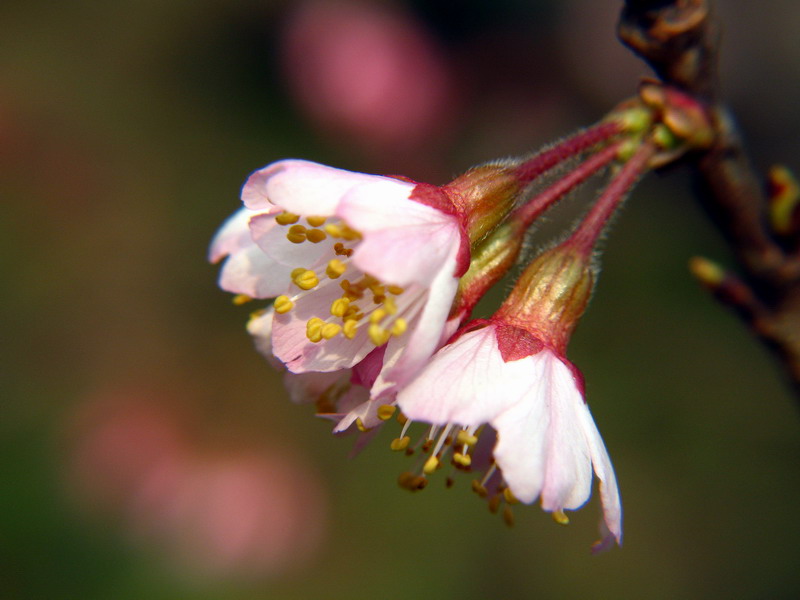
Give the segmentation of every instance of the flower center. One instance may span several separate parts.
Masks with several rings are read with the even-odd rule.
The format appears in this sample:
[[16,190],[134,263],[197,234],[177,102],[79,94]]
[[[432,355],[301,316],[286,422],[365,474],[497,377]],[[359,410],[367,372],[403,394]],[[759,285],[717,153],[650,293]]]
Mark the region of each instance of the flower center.
[[[399,411],[396,417],[402,428],[400,435],[389,444],[392,451],[403,452],[408,456],[418,455],[413,469],[403,472],[398,479],[398,484],[403,488],[413,492],[422,490],[427,486],[430,476],[443,469],[448,468],[445,484],[448,489],[455,484],[455,472],[478,475],[472,480],[471,489],[480,497],[487,500],[489,510],[494,513],[502,512],[504,522],[509,526],[513,526],[514,518],[511,506],[519,502],[503,480],[501,471],[496,465],[491,452],[496,437],[490,430],[484,434],[484,427],[463,427],[453,424],[438,426],[432,425],[413,445],[409,430],[413,423]],[[395,412],[396,406],[387,404],[378,408],[378,417],[387,421]]]
[[[408,317],[417,307],[420,294],[408,294],[402,299],[405,289],[399,286],[386,284],[375,277],[364,273],[352,264],[350,258],[363,236],[340,219],[315,216],[304,217],[308,226],[299,223],[301,216],[284,211],[275,217],[276,224],[287,229],[285,237],[290,242],[296,244],[310,243],[318,244],[329,239],[335,240],[331,246],[329,255],[318,262],[316,268],[298,267],[290,274],[292,286],[300,290],[293,295],[280,295],[274,301],[275,313],[282,314],[290,312],[301,298],[328,285],[338,285],[341,294],[330,303],[329,314],[313,316],[306,321],[306,338],[314,344],[342,335],[353,340],[361,329],[365,329],[370,340],[376,346],[382,346],[393,336],[400,336],[408,329]],[[346,273],[350,276],[340,280]]]

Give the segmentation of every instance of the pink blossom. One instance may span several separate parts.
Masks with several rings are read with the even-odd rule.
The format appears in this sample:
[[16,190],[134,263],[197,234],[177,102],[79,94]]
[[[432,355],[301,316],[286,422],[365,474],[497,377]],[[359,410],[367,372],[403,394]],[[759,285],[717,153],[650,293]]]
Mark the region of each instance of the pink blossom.
[[[408,418],[444,428],[443,436],[461,430],[463,439],[473,438],[482,426],[489,424],[498,434],[493,456],[502,481],[501,487],[507,486],[512,498],[528,504],[540,498],[542,509],[551,512],[559,522],[567,521],[563,511],[580,508],[591,496],[592,468],[599,479],[604,518],[601,527],[603,538],[599,545],[605,547],[614,541],[621,542],[621,506],[615,475],[607,452],[584,399],[582,379],[577,369],[553,348],[527,331],[497,319],[467,326],[456,340],[439,350],[421,374],[398,393],[398,404]],[[469,444],[460,449],[456,443],[456,462],[464,463]]]
[[332,372],[353,367],[377,347],[385,347],[385,368],[380,377],[394,384],[409,380],[440,343],[460,277],[468,265],[469,242],[464,229],[464,219],[444,189],[386,177],[354,173],[299,160],[284,160],[252,173],[241,191],[245,207],[228,220],[211,243],[210,258],[213,262],[227,256],[220,277],[220,286],[231,292],[262,298],[276,297],[269,350],[293,373]]

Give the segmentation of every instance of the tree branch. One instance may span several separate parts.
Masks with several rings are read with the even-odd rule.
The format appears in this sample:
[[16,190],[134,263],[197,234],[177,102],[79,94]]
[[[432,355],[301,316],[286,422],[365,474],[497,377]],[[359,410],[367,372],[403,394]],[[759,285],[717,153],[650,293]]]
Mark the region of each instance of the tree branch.
[[[707,280],[703,280],[719,300],[735,309],[754,334],[772,350],[782,363],[796,390],[800,395],[800,259],[795,252],[788,253],[770,226],[769,204],[760,179],[754,172],[733,119],[721,101],[717,77],[718,31],[713,19],[709,0],[626,0],[619,26],[619,35],[622,41],[649,64],[666,85],[675,87],[707,106],[715,141],[709,149],[688,155],[686,159],[698,176],[700,201],[733,250],[743,277],[734,279],[725,276],[724,290]],[[728,293],[732,281],[736,281],[736,294]],[[737,305],[737,299],[747,299],[749,306]]]

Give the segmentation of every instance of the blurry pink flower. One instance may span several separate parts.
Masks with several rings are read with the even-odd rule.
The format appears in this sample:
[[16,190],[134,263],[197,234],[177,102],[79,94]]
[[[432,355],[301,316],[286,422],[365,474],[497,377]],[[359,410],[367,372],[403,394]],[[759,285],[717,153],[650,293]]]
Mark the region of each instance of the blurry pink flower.
[[291,372],[329,372],[354,367],[375,348],[386,345],[383,363],[389,367],[383,377],[396,383],[410,378],[438,346],[461,275],[467,269],[469,245],[462,212],[443,189],[386,177],[348,172],[304,161],[286,160],[268,166],[250,176],[241,193],[245,206],[223,226],[211,245],[210,258],[215,261],[228,256],[220,277],[220,285],[228,291],[258,297],[276,297],[271,328],[271,351]]
[[453,116],[454,97],[451,74],[443,57],[433,41],[411,17],[382,4],[346,1],[333,2],[316,0],[302,3],[291,15],[287,25],[285,41],[285,68],[292,90],[303,108],[323,126],[339,134],[345,134],[367,145],[396,152],[399,146],[406,148],[418,145],[444,129]]
[[259,454],[243,452],[217,456],[198,456],[178,469],[154,471],[132,502],[131,523],[138,538],[155,543],[186,568],[214,577],[232,576],[261,578],[295,567],[310,558],[319,547],[324,536],[325,502],[322,488],[305,466],[275,450]]
[[107,393],[79,408],[73,422],[66,484],[79,502],[94,517],[100,512],[119,520],[124,532],[133,536],[143,548],[158,549],[166,559],[191,572],[191,576],[262,578],[297,566],[311,558],[323,541],[326,516],[325,492],[311,468],[293,454],[278,448],[215,452],[201,451],[186,433],[186,424],[177,413],[161,406],[153,398],[168,404],[164,394],[133,390]]

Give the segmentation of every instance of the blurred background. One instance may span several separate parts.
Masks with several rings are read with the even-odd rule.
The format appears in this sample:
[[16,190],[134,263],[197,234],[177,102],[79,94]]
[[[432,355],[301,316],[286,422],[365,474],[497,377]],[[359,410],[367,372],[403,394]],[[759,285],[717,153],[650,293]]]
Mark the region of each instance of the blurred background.
[[[517,525],[509,530],[459,480],[451,491],[436,483],[411,496],[395,484],[409,460],[388,451],[389,430],[355,459],[348,459],[353,439],[336,439],[308,407],[290,405],[278,376],[254,350],[243,326],[253,306],[237,307],[215,285],[218,268],[205,263],[207,244],[222,220],[239,206],[238,191],[248,172],[283,157],[304,158],[357,171],[395,173],[442,184],[474,163],[531,150],[597,119],[633,91],[647,69],[616,41],[617,0],[378,1],[124,0],[58,2],[6,0],[0,7],[0,262],[3,266],[0,430],[0,597],[113,599],[506,598],[795,598],[800,593],[798,496],[800,492],[800,416],[776,366],[733,317],[718,307],[687,275],[687,260],[698,253],[730,265],[729,253],[693,200],[683,171],[650,177],[638,188],[609,237],[598,291],[569,351],[586,376],[590,405],[616,467],[625,511],[625,546],[591,557],[599,508],[594,499],[562,529],[536,507],[516,510]],[[800,4],[787,0],[717,2],[724,35],[721,79],[760,169],[781,161],[796,169],[800,134],[800,49],[796,35]],[[571,221],[554,216],[553,232]]]

